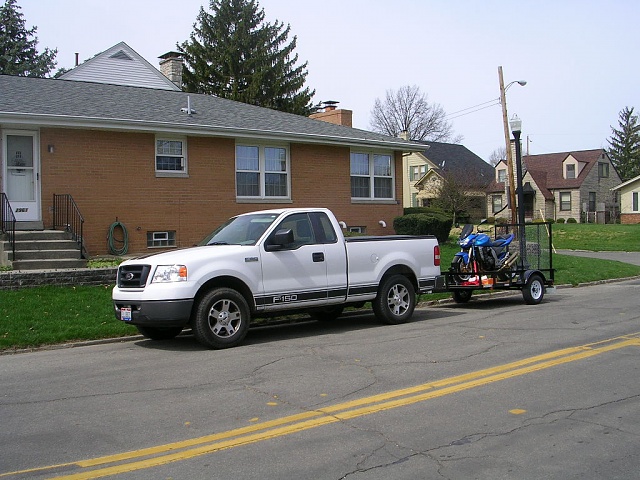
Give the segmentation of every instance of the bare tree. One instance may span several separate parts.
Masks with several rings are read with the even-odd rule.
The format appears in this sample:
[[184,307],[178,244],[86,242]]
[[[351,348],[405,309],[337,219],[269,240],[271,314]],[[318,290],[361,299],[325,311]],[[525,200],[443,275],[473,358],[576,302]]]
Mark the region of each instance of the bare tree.
[[506,148],[504,147],[499,147],[492,152],[489,157],[489,163],[493,166],[497,165],[501,160],[505,160],[506,162]]
[[[373,131],[397,137],[404,131],[408,132],[409,138],[413,140],[441,141],[443,142],[452,140],[453,135],[452,126],[446,119],[446,113],[439,104],[429,103],[426,94],[421,93],[419,87],[415,86],[403,86],[396,92],[392,90],[387,90],[385,100],[376,99],[371,115],[370,125]],[[462,141],[462,137],[455,137],[456,142]]]

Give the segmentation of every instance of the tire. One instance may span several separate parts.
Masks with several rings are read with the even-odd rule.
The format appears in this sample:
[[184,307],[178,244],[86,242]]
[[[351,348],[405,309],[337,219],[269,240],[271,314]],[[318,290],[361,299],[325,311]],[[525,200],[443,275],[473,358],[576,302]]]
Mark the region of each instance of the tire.
[[526,304],[530,305],[534,305],[539,304],[542,300],[544,296],[544,292],[545,288],[544,281],[543,277],[539,274],[536,273],[531,275],[528,279],[525,286],[522,290],[523,297]]
[[475,275],[472,268],[466,265],[463,260],[461,256],[456,256],[452,262],[451,269],[453,274],[452,278],[454,282],[458,284],[469,281],[470,278]]
[[334,321],[342,315],[344,309],[344,305],[338,305],[336,306],[330,306],[316,309],[309,311],[310,316],[317,321],[326,322]]
[[220,349],[236,346],[242,341],[248,332],[250,320],[250,310],[247,302],[243,296],[235,290],[227,288],[217,288],[206,294],[198,303],[192,327],[194,335],[198,342],[209,348]]
[[163,340],[169,340],[174,338],[182,332],[183,328],[181,327],[156,327],[140,326],[136,326],[140,334],[147,338],[160,341]]
[[372,303],[374,314],[380,321],[386,324],[397,324],[406,323],[411,317],[415,308],[417,300],[413,283],[406,277],[402,275],[393,275],[383,280],[376,297]]
[[472,290],[470,289],[467,289],[463,290],[453,290],[452,295],[454,302],[460,304],[467,303],[470,299],[472,295]]

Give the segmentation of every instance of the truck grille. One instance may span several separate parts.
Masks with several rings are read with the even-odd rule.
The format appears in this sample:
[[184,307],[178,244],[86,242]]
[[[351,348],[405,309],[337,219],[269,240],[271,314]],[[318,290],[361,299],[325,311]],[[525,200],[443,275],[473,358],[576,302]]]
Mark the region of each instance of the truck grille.
[[150,265],[134,265],[130,266],[119,266],[117,278],[118,287],[123,288],[138,288],[145,287],[150,271]]

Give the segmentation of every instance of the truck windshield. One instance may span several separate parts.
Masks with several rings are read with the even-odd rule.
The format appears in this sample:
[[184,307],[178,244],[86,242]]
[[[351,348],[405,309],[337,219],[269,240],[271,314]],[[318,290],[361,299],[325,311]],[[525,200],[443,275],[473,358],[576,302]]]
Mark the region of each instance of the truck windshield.
[[198,244],[201,246],[210,245],[254,245],[278,216],[277,214],[255,214],[238,216],[230,219],[215,230]]

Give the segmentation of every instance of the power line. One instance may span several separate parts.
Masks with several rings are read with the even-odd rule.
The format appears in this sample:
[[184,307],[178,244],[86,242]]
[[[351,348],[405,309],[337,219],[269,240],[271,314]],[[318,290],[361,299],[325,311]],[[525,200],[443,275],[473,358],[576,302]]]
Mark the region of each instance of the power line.
[[445,117],[447,120],[451,120],[457,118],[486,109],[500,104],[500,99],[495,99],[490,101],[471,107],[446,115]]

